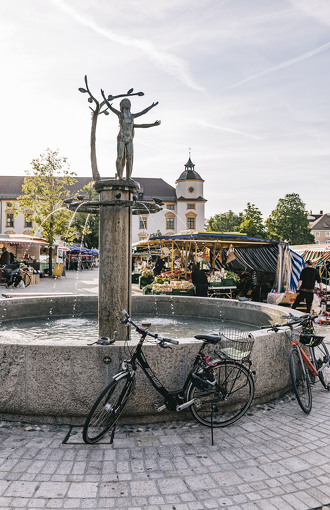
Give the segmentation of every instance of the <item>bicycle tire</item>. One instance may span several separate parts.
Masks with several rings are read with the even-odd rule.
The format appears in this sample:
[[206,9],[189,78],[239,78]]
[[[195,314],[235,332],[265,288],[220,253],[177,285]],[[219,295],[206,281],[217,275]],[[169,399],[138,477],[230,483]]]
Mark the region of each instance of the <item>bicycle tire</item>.
[[98,441],[112,428],[122,412],[126,403],[134,388],[134,380],[129,373],[128,373],[118,380],[113,380],[102,392],[97,399],[92,407],[90,412],[88,415],[83,428],[83,439],[85,443],[90,444],[96,443]]
[[[244,365],[233,361],[222,361],[215,372],[216,384],[212,389],[206,391],[198,390],[191,382],[187,392],[187,401],[195,398],[199,398],[199,403],[190,406],[191,413],[197,421],[206,426],[211,427],[213,422],[213,427],[224,427],[233,423],[242,417],[248,410],[252,402],[254,395],[254,382],[252,374]],[[212,418],[212,409],[213,405],[213,414]]]
[[22,280],[24,283],[25,287],[28,287],[29,286],[31,282],[31,278],[29,274],[25,272],[22,272],[25,274],[22,274]]
[[[316,364],[318,371],[324,363],[330,362],[330,357],[328,350],[324,342],[319,345],[314,347],[309,348],[314,351],[314,359],[316,360]],[[318,375],[321,382],[325,389],[330,390],[330,363],[329,365],[322,370]]]
[[304,375],[302,364],[298,351],[296,347],[292,347],[290,351],[289,358],[289,362],[290,374],[293,387],[297,400],[302,410],[307,414],[311,413],[312,405],[312,400],[311,385],[308,373],[308,369],[306,366],[306,375]]

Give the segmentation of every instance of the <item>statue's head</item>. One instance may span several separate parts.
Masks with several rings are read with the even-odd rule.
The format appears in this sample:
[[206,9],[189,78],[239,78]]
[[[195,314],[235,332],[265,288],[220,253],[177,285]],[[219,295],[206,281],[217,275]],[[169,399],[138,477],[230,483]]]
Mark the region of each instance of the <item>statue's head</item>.
[[130,109],[131,107],[131,103],[129,99],[128,98],[124,98],[120,103],[120,109],[123,110],[125,108]]

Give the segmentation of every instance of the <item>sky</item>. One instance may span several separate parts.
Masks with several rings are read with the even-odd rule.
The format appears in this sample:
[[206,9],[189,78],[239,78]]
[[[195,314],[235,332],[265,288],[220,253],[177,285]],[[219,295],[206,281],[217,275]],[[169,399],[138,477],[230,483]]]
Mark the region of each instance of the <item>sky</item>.
[[[33,160],[49,148],[68,158],[71,170],[81,177],[92,176],[89,149],[91,117],[87,95],[79,92],[87,74],[90,90],[100,100],[102,88],[106,95],[124,94],[131,88],[145,95],[131,98],[133,113],[140,112],[154,102],[160,103],[138,120],[144,123],[162,122],[158,127],[136,130],[134,142],[134,165],[132,177],[160,177],[174,187],[190,155],[196,169],[205,181],[206,217],[231,210],[237,213],[243,211],[248,202],[257,205],[265,219],[287,193],[298,193],[308,210],[329,212],[330,110],[329,104],[330,76],[330,1],[326,0],[128,0],[11,0],[0,4],[0,91],[2,106],[0,175],[24,175]],[[97,131],[97,156],[101,177],[114,177],[118,120],[112,112],[99,116]],[[119,108],[118,98],[112,105]]]

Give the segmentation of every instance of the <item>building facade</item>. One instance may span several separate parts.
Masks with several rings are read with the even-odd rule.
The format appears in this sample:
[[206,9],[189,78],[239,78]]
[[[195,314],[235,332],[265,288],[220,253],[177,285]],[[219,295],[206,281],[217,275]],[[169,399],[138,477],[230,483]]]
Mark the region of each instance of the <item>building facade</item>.
[[310,212],[308,218],[310,222],[311,232],[313,234],[316,244],[330,244],[330,213],[324,214],[322,210],[320,213],[321,214],[313,215],[311,211]]
[[[132,243],[147,239],[153,234],[162,235],[170,234],[192,230],[203,231],[205,220],[205,200],[203,196],[203,185],[204,181],[194,168],[195,167],[190,158],[184,166],[184,170],[175,183],[175,188],[160,178],[134,178],[140,185],[137,199],[146,203],[146,212],[138,215],[133,215],[132,224]],[[31,235],[36,224],[28,218],[34,212],[26,210],[25,214],[20,214],[15,217],[14,208],[18,197],[22,194],[23,176],[0,176],[0,234],[24,234]],[[83,189],[92,179],[87,177],[77,177],[77,182],[71,186],[72,196]],[[148,202],[153,203],[155,198],[163,202],[163,210],[155,214],[148,214]]]

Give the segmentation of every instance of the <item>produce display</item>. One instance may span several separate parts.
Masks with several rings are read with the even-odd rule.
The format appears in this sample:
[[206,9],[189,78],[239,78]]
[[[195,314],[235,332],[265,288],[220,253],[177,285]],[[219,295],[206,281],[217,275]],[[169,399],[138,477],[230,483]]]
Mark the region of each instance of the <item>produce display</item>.
[[152,290],[156,292],[165,293],[172,293],[174,289],[175,290],[183,291],[192,290],[194,287],[192,283],[188,281],[180,281],[170,280],[172,281],[164,280],[160,279],[162,278],[157,278],[154,283],[152,287]]

